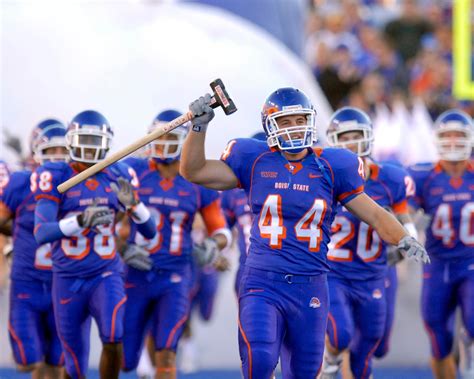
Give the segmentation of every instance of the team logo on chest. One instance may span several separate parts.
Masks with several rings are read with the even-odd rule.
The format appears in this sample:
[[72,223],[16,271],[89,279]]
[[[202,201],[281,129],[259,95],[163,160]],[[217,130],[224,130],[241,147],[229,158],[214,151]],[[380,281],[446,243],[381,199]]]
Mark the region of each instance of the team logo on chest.
[[300,171],[303,167],[303,165],[299,162],[294,163],[290,162],[286,164],[285,163],[285,168],[293,175]]

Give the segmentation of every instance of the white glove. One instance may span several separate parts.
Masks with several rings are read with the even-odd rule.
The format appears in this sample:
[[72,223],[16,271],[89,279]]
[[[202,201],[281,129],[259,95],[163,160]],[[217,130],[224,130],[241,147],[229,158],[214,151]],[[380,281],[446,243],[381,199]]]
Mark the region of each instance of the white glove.
[[77,216],[77,221],[80,227],[87,228],[92,228],[98,225],[112,224],[114,220],[114,213],[109,207],[105,206],[97,206],[97,199],[94,199],[93,204],[87,207],[82,213]]
[[204,239],[202,243],[194,244],[193,249],[193,255],[195,259],[199,266],[203,266],[208,264],[212,264],[216,260],[219,255],[219,249],[217,243],[214,239],[208,237]]
[[430,259],[428,254],[424,247],[415,239],[411,236],[407,235],[400,240],[397,246],[397,250],[406,258],[413,259],[418,262],[421,261],[424,263],[430,263]]
[[209,123],[215,116],[214,111],[210,106],[211,98],[211,94],[207,94],[194,101],[190,104],[189,109],[194,116],[192,120],[193,130],[197,132],[206,131],[207,127]]
[[122,252],[122,256],[125,262],[130,266],[142,271],[150,271],[153,265],[149,252],[145,249],[137,245],[131,244],[133,245],[127,245],[124,251]]
[[138,204],[138,199],[136,199],[131,183],[126,179],[120,176],[117,180],[118,186],[114,181],[110,185],[111,189],[115,192],[119,201],[125,209],[129,209],[134,206]]

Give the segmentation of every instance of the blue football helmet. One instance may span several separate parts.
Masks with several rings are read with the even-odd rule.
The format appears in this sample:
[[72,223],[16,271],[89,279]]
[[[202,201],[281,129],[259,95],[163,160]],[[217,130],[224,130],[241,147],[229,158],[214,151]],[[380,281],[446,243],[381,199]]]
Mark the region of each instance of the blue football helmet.
[[[469,159],[472,151],[472,146],[474,135],[473,119],[466,113],[460,110],[452,109],[441,114],[435,121],[435,142],[440,158],[447,161],[461,161]],[[452,137],[446,136],[446,132],[461,132],[463,136]]]
[[[369,156],[371,153],[374,139],[372,122],[369,116],[363,111],[354,107],[343,107],[335,112],[331,117],[327,131],[327,139],[328,143],[331,147],[348,148],[351,146],[357,146],[357,151],[353,151],[360,157]],[[349,132],[360,132],[360,137],[341,141],[340,137],[344,134]]]
[[[157,163],[168,164],[179,160],[183,144],[189,129],[189,123],[185,123],[171,131],[165,135],[155,140],[148,145],[148,156],[152,157]],[[161,112],[156,116],[151,126],[149,127],[148,132],[150,133],[156,129],[160,125],[165,124],[183,115],[178,111],[169,109]]]
[[66,139],[71,159],[75,161],[87,163],[96,163],[104,159],[111,146],[113,135],[113,131],[108,121],[101,113],[91,110],[86,110],[76,115],[69,124],[66,135]]
[[[294,88],[288,87],[278,89],[268,97],[263,107],[261,114],[263,128],[267,138],[267,142],[270,147],[277,147],[281,150],[291,153],[298,153],[311,146],[317,141],[317,133],[315,123],[315,117],[316,113],[308,97],[301,91]],[[306,119],[306,123],[285,128],[279,128],[277,119],[283,116],[288,116],[291,115],[304,115]]]
[[[69,158],[65,136],[66,134],[66,128],[63,123],[55,119],[46,119],[38,124],[32,131],[30,139],[30,149],[36,163],[41,164],[47,161],[67,161]],[[46,152],[46,149],[60,147],[64,148],[64,154],[57,153],[51,154]]]

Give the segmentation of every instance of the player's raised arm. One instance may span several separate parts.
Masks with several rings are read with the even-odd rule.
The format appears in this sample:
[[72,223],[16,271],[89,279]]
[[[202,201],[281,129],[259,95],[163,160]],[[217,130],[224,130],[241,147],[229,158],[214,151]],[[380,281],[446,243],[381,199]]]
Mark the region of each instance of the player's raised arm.
[[408,233],[394,216],[379,205],[364,193],[346,203],[345,206],[349,211],[374,228],[383,240],[390,244],[397,245],[399,250],[405,253],[406,257],[414,257],[414,259],[423,261],[424,263],[429,262],[429,257],[423,246],[415,239],[408,234]]
[[223,190],[237,187],[238,181],[231,168],[223,162],[219,160],[207,160],[205,154],[205,137],[207,126],[214,116],[214,111],[209,105],[211,101],[211,96],[207,94],[190,104],[190,110],[194,116],[192,129],[187,136],[182,151],[180,167],[180,173],[186,179],[197,184],[213,189]]

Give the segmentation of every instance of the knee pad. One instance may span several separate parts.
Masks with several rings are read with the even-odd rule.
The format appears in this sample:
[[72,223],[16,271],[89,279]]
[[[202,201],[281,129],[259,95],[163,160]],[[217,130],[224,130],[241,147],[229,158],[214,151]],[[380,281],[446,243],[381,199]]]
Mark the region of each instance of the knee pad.
[[425,323],[425,328],[428,334],[430,342],[431,348],[431,353],[433,358],[437,360],[441,360],[448,356],[452,350],[453,340],[453,332],[441,326],[431,326]]
[[244,374],[253,373],[248,377],[257,378],[269,378],[278,363],[278,353],[276,354],[272,344],[262,343],[252,343],[250,349],[250,353],[246,356],[241,355]]
[[342,351],[348,348],[353,336],[353,332],[347,328],[342,327],[338,328],[334,323],[328,322],[327,334],[329,338],[330,343],[332,347],[339,351]]

